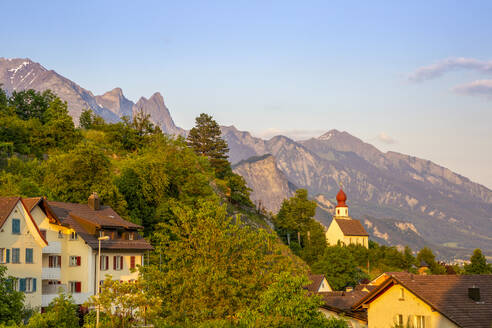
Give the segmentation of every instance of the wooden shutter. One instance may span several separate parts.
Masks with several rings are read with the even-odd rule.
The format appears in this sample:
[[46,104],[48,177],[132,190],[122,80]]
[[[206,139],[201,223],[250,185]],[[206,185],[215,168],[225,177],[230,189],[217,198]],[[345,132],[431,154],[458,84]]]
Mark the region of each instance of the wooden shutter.
[[109,256],[107,256],[105,257],[106,261],[106,271],[109,267]]
[[32,278],[32,292],[36,292],[36,278]]
[[19,279],[19,289],[21,292],[25,292],[26,288],[26,280],[24,278],[20,278],[22,279]]
[[6,263],[10,263],[10,249],[6,249]]
[[123,256],[120,256],[120,270],[123,270]]
[[135,256],[131,256],[130,261],[130,268],[135,268]]
[[75,291],[76,293],[80,293],[81,291],[81,282],[75,282]]
[[53,257],[51,256],[49,256],[49,267],[52,268],[53,266]]
[[113,270],[116,270],[117,262],[117,256],[113,256]]
[[102,266],[103,256],[100,256],[100,268],[98,269],[102,270]]
[[61,256],[58,256],[58,267],[61,267]]
[[81,257],[79,256],[77,256],[76,259],[77,266],[80,266],[81,264]]

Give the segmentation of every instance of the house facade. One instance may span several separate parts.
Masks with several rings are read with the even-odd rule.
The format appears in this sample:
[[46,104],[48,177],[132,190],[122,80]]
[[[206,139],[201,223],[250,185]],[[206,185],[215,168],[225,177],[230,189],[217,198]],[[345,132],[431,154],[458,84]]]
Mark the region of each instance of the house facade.
[[492,275],[416,275],[408,273],[400,272],[388,274],[386,280],[380,284],[366,296],[351,307],[355,311],[367,309],[368,328],[382,328],[399,326],[421,328],[492,327]]
[[[0,249],[3,255],[0,260],[8,269],[7,274],[17,278],[16,288],[26,293],[26,302],[33,307],[46,307],[58,294],[60,290],[71,294],[76,304],[83,304],[90,296],[95,295],[99,284],[109,275],[115,280],[128,281],[138,279],[138,273],[132,269],[144,264],[145,253],[153,247],[139,235],[140,226],[124,220],[108,206],[101,206],[98,195],[94,194],[90,196],[87,204],[79,204],[48,201],[44,198],[22,198],[16,197],[0,198]],[[108,236],[109,240],[101,240],[101,257],[98,264],[98,250],[100,236]],[[97,281],[97,274],[100,269],[100,282]]]
[[348,207],[346,204],[347,196],[341,188],[336,197],[338,203],[335,209],[335,214],[331,223],[326,233],[326,237],[328,245],[337,245],[339,242],[345,245],[355,244],[356,245],[361,245],[368,248],[368,233],[360,222],[350,217],[348,213]]

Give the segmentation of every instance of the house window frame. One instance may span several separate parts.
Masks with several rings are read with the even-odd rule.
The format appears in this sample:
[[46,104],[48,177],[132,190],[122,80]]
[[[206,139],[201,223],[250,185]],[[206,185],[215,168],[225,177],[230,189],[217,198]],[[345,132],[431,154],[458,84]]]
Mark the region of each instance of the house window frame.
[[80,293],[81,293],[81,281],[69,281],[68,284],[69,289],[69,293],[73,294]]
[[109,256],[107,255],[101,255],[100,258],[100,271],[108,271],[109,269]]
[[81,265],[81,257],[79,256],[69,256],[69,266],[72,267],[76,267]]
[[59,239],[63,239],[63,234],[61,230],[59,230],[58,233],[58,237]]
[[[20,235],[21,234],[20,229],[21,231],[20,222],[22,220],[15,218],[13,218],[12,221],[12,234],[16,235]],[[18,223],[18,225],[16,224],[13,223]]]
[[[33,264],[34,262],[34,253],[33,248],[25,248],[25,263],[28,264]],[[30,251],[30,256],[28,256],[28,251]]]
[[426,328],[425,320],[425,316],[423,315],[415,315],[414,318],[414,327],[417,328]]
[[0,264],[4,264],[8,263],[6,261],[6,255],[7,249],[5,248],[0,248]]
[[[20,248],[12,248],[11,255],[11,263],[14,264],[19,264],[21,263],[20,258]],[[17,255],[17,256],[14,255],[18,254]]]
[[70,241],[74,241],[78,240],[78,235],[76,231],[71,231],[70,234]]
[[47,267],[52,268],[61,268],[61,256],[55,255],[50,255],[48,256],[49,266]]
[[113,258],[114,268],[115,271],[122,271],[124,266],[124,263],[123,256],[119,255],[115,255]]
[[400,301],[404,301],[405,299],[405,289],[402,287],[400,287],[399,300]]

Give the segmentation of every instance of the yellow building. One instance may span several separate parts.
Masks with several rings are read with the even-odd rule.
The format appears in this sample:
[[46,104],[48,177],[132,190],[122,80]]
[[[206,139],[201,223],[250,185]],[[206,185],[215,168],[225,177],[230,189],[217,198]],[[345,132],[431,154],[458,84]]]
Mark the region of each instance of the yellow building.
[[[151,245],[139,235],[140,226],[124,220],[108,206],[101,206],[98,195],[94,194],[89,197],[87,204],[78,204],[48,201],[44,198],[24,198],[14,197],[0,198],[0,262],[7,266],[7,274],[17,278],[17,289],[26,293],[26,300],[32,307],[46,307],[57,295],[60,290],[71,293],[76,303],[81,304],[96,293],[98,269],[100,272],[100,281],[104,280],[106,275],[111,275],[112,279],[126,281],[138,279],[138,272],[130,272],[138,265],[143,265],[145,252],[152,249]],[[109,240],[101,241],[101,258],[97,266],[99,237],[109,235]]]
[[352,307],[354,311],[367,309],[368,328],[388,328],[398,326],[421,328],[487,327],[492,327],[492,275],[415,275],[408,273],[401,272],[387,274],[387,279]]
[[341,188],[336,197],[338,203],[335,209],[335,214],[331,223],[326,233],[326,237],[328,245],[335,245],[339,242],[346,245],[354,244],[363,246],[368,248],[368,233],[360,222],[360,221],[353,219],[348,215],[348,207],[346,204],[347,196]]

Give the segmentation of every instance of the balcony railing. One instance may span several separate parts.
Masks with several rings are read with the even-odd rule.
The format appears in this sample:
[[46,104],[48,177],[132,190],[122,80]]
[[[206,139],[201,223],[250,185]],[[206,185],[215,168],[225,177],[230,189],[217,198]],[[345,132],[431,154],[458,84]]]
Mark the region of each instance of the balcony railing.
[[[67,286],[63,284],[58,284],[56,285],[49,285],[43,286],[42,291],[42,307],[46,307],[58,296],[60,292],[67,293]],[[90,293],[72,293],[71,295],[73,299],[75,304],[82,304],[86,302],[92,294]]]
[[61,276],[61,268],[59,267],[49,268],[51,267],[43,267],[42,270],[42,279],[49,280],[59,280]]
[[44,247],[42,251],[43,254],[61,254],[61,242],[59,241],[50,241],[48,244],[48,246]]
[[42,294],[44,295],[55,294],[55,295],[61,292],[66,293],[67,291],[67,285],[65,284],[54,284],[44,285],[43,283],[42,290]]

